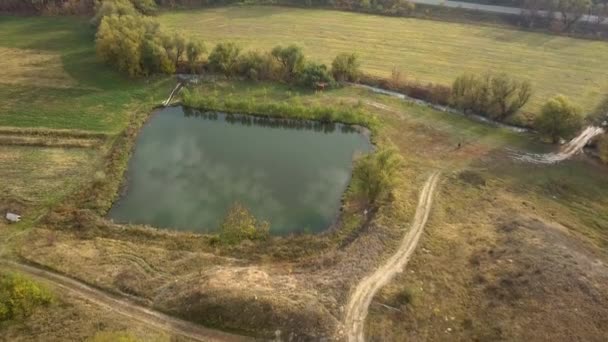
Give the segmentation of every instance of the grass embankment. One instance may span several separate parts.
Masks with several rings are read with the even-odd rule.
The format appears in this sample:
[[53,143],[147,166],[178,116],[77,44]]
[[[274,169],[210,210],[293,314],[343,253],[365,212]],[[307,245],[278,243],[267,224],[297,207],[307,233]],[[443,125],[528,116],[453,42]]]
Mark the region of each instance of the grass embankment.
[[[226,92],[224,87],[209,83],[213,90],[208,87],[202,88],[184,89],[182,96],[184,105],[195,108],[200,108],[205,110],[273,117],[302,120],[313,120],[325,122],[332,122],[363,126],[372,130],[376,129],[379,123],[377,117],[364,109],[362,102],[352,103],[348,105],[342,102],[338,104],[332,103],[321,104],[317,101],[309,101],[315,96],[308,96],[308,101],[304,103],[301,97],[284,87],[269,83],[264,83],[260,86],[250,83],[237,87],[241,90],[237,92]],[[273,94],[269,97],[268,86]]]
[[361,56],[363,71],[380,76],[388,77],[393,67],[398,67],[411,79],[449,84],[459,75],[467,71],[478,73],[489,71],[502,71],[531,81],[535,92],[525,111],[536,112],[546,99],[560,93],[570,96],[575,103],[583,107],[585,112],[591,112],[608,91],[608,70],[603,56],[608,54],[608,45],[604,42],[582,40],[507,29],[406,18],[396,18],[335,11],[258,6],[239,6],[222,8],[168,12],[159,16],[160,22],[175,30],[182,30],[200,36],[211,45],[221,41],[235,41],[247,49],[256,49],[266,51],[279,44],[300,44],[309,57],[328,64],[340,52],[356,52]]

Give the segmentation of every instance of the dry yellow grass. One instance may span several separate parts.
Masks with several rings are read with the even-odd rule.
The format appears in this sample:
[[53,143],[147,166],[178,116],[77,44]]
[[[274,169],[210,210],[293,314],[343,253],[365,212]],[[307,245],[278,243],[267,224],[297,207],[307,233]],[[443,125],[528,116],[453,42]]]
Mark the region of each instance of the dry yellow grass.
[[14,85],[16,84],[42,87],[61,88],[67,88],[77,86],[77,81],[70,76],[64,69],[60,54],[48,51],[0,47],[0,69],[4,73],[0,79],[0,83]]
[[38,204],[43,204],[50,200],[63,196],[83,182],[85,176],[94,169],[96,161],[95,152],[83,149],[69,149],[14,146],[0,146],[0,180],[0,199],[16,200]]

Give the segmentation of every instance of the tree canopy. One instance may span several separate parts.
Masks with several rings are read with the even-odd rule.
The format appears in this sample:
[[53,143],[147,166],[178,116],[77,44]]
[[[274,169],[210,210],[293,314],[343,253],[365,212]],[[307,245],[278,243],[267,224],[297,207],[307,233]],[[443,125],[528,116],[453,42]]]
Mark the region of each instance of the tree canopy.
[[558,95],[547,102],[542,108],[541,113],[536,120],[536,126],[540,133],[550,138],[555,143],[559,142],[560,138],[567,139],[574,135],[583,126],[583,119],[578,108],[572,104],[564,95]]

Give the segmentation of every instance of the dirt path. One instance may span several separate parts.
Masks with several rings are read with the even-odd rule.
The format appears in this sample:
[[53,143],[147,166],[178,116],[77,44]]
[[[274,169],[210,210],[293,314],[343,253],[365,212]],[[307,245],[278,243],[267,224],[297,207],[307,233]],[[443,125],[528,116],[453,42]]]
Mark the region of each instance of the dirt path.
[[365,339],[364,330],[365,320],[368,312],[368,308],[377,291],[389,282],[397,273],[401,272],[406,265],[414,251],[417,245],[429,216],[433,200],[433,196],[439,177],[439,172],[435,172],[429,178],[424,185],[420,195],[419,201],[411,227],[405,235],[399,248],[395,254],[383,265],[372,274],[362,280],[357,286],[351,296],[347,305],[344,323],[345,333],[349,342],[363,342]]
[[142,322],[156,329],[198,341],[249,341],[253,340],[252,338],[235,335],[217,330],[209,329],[196,324],[178,319],[136,304],[126,299],[111,295],[80,282],[53,272],[27,265],[10,261],[0,260],[0,265],[25,273],[80,296],[95,304],[106,308],[119,314]]
[[605,131],[602,127],[592,126],[588,126],[577,136],[563,146],[559,152],[543,154],[530,154],[532,153],[522,154],[517,152],[513,153],[513,158],[521,161],[538,164],[554,164],[570,158],[576,154],[582,152],[584,147],[587,145],[590,140],[599,135],[605,133]]

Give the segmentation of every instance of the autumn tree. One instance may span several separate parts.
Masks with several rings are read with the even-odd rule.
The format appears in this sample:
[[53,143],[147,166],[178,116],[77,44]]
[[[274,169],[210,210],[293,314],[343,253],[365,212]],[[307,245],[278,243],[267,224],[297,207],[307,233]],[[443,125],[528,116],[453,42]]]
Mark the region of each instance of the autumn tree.
[[353,53],[341,53],[335,57],[332,63],[332,69],[331,69],[333,76],[336,80],[341,82],[345,81],[354,82],[358,80],[360,73],[360,63],[357,55]]
[[175,50],[168,45],[167,35],[163,33],[158,23],[149,18],[141,16],[121,15],[111,15],[103,18],[97,32],[96,39],[96,48],[98,56],[105,62],[116,67],[120,71],[132,77],[152,74],[157,72],[170,73],[175,72],[175,56],[169,52]]

